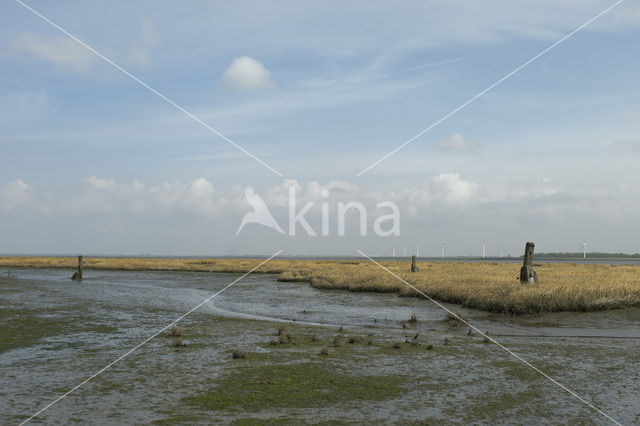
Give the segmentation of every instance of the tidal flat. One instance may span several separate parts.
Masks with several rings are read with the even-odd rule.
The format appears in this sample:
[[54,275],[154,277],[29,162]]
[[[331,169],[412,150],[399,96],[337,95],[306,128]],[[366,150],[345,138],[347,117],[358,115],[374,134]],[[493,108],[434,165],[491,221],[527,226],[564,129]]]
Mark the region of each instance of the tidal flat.
[[[606,418],[498,346],[446,318],[446,312],[429,301],[392,293],[356,292],[314,287],[307,282],[278,281],[280,274],[249,275],[183,319],[180,345],[171,335],[171,327],[33,419],[33,423],[240,424],[358,423],[373,422],[405,424],[609,424]],[[122,271],[87,269],[82,283],[70,281],[70,268],[14,268],[12,278],[0,277],[0,424],[18,424],[237,278],[240,274],[178,271]],[[514,315],[473,309],[449,303],[444,306],[461,314],[500,343],[623,424],[640,423],[640,309],[635,307],[591,312],[556,312]],[[233,359],[232,351],[241,349],[245,357]]]

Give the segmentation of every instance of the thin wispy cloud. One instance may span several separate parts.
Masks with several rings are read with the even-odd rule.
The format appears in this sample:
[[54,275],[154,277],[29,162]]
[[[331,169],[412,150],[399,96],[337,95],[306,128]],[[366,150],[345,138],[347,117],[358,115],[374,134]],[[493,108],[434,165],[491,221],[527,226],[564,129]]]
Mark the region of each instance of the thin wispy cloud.
[[46,62],[52,63],[58,67],[71,70],[77,72],[88,72],[99,60],[90,52],[69,38],[62,36],[53,36],[49,35],[45,36],[26,32],[19,35],[14,41],[12,46],[14,50],[24,52]]
[[450,64],[458,62],[464,60],[464,57],[459,57],[454,59],[436,62],[424,64],[407,68],[404,70],[411,72],[418,71],[422,70]]
[[139,39],[134,41],[129,48],[129,56],[131,62],[144,67],[149,66],[152,62],[152,50],[157,47],[159,43],[159,37],[151,18],[146,17],[141,20],[141,27]]

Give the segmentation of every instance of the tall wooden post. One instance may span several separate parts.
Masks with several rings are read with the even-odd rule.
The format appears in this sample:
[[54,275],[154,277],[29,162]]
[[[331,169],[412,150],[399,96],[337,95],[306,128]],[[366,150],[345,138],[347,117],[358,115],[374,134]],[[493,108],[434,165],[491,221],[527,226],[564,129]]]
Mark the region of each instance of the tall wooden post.
[[82,281],[83,273],[83,256],[79,254],[78,259],[77,272],[73,273],[72,280]]
[[523,284],[530,284],[538,282],[538,278],[536,273],[533,267],[533,255],[535,246],[533,242],[527,242],[525,248],[524,258],[523,265],[520,272],[520,282]]
[[416,257],[415,255],[413,256],[412,257],[411,272],[417,272],[418,270],[418,268],[416,264]]

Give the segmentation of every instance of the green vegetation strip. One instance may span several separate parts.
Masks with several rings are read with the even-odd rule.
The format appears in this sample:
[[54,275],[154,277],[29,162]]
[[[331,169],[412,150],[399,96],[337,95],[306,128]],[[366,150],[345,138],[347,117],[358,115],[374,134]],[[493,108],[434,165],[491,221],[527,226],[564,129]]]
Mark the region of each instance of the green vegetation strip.
[[60,308],[49,308],[45,310],[27,309],[19,309],[0,307],[0,353],[18,348],[31,346],[39,343],[45,338],[81,332],[111,333],[116,329],[111,326],[99,324],[88,324],[81,321],[85,318],[76,313],[69,313]]
[[401,384],[403,378],[395,376],[351,376],[333,371],[325,365],[313,362],[295,364],[283,364],[240,367],[234,370],[203,395],[193,396],[185,398],[185,403],[213,410],[245,410],[254,411],[271,408],[294,408],[327,406],[343,403],[353,403],[359,401],[376,401],[388,399],[400,395],[403,391]]

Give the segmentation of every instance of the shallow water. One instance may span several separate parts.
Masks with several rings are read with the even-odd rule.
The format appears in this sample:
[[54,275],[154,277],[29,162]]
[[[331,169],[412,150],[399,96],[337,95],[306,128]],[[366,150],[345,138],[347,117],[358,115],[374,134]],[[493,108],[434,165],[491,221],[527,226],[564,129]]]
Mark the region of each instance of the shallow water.
[[[312,289],[307,283],[278,283],[274,275],[249,275],[183,320],[189,352],[174,349],[164,332],[33,420],[51,423],[144,423],[168,416],[166,410],[185,396],[205,390],[228,366],[230,349],[239,346],[258,352],[267,352],[265,332],[277,322],[289,322],[319,333],[334,333],[339,326],[356,333],[365,333],[382,342],[404,337],[400,323],[415,313],[420,321],[410,330],[439,342],[445,337],[456,339],[465,351],[434,361],[446,380],[458,387],[454,393],[467,396],[457,411],[442,394],[432,394],[426,405],[420,385],[422,378],[414,373],[424,366],[423,355],[405,356],[399,365],[395,356],[382,356],[354,365],[364,373],[370,371],[417,376],[404,399],[385,401],[362,412],[354,408],[333,408],[330,412],[314,409],[293,411],[307,421],[328,414],[360,415],[363,420],[384,420],[391,414],[410,422],[429,418],[486,423],[534,423],[537,410],[548,408],[560,416],[598,423],[606,420],[543,378],[535,377],[533,386],[551,390],[547,396],[528,402],[534,411],[517,419],[491,416],[478,408],[485,402],[478,397],[495,391],[492,386],[520,392],[522,384],[513,383],[489,367],[512,361],[509,354],[494,345],[482,345],[462,327],[452,328],[444,319],[446,312],[429,301],[384,294]],[[0,278],[1,325],[13,343],[0,352],[0,423],[19,423],[188,311],[239,276],[235,274],[185,272],[86,271],[83,283],[71,282],[69,271],[54,269],[18,269],[13,278]],[[492,314],[445,304],[450,309],[463,313],[472,323],[533,362],[546,363],[563,380],[623,423],[640,422],[640,381],[638,375],[640,340],[640,309],[587,313],[565,313],[513,316]],[[251,414],[261,419],[284,414],[278,410]],[[229,422],[235,418],[233,414],[217,413],[216,421]],[[41,319],[36,323],[28,321],[35,316]]]

